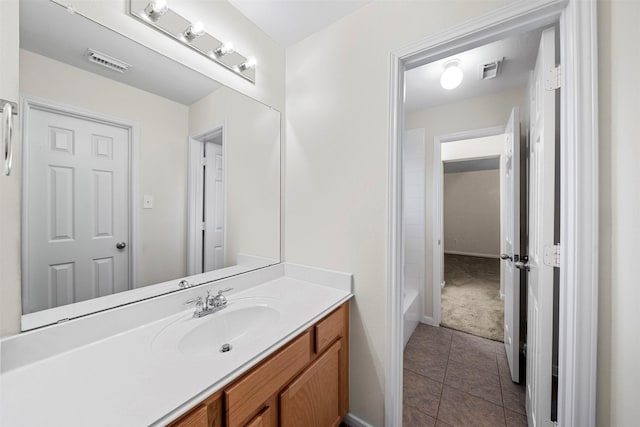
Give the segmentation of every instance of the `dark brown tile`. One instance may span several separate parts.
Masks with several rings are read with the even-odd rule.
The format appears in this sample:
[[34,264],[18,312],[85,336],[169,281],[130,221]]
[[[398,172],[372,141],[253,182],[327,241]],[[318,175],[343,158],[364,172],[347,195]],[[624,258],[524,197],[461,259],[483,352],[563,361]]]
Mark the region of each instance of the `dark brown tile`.
[[426,325],[419,325],[414,332],[407,344],[407,347],[417,348],[423,351],[428,351],[434,353],[448,355],[451,344],[452,331],[445,328],[434,327]]
[[456,349],[463,349],[478,352],[486,353],[491,355],[496,353],[495,341],[490,340],[461,332],[455,331],[452,337],[452,351]]
[[460,345],[455,347],[452,343],[452,348],[449,356],[450,360],[454,360],[461,363],[478,370],[490,373],[495,375],[499,375],[497,361],[497,357],[495,352],[487,352],[479,351],[471,347],[464,347]]
[[502,351],[497,353],[498,368],[501,379],[507,380],[511,380],[511,374],[508,362],[507,356],[503,348]]
[[460,426],[487,427],[505,426],[505,420],[504,411],[502,407],[493,403],[445,385],[443,391],[440,407],[438,414],[438,419],[456,427]]
[[440,420],[436,420],[436,427],[454,427],[444,422]]
[[501,386],[503,398],[503,404],[505,408],[522,414],[526,414],[525,401],[525,395],[526,389],[524,384],[518,384],[514,383],[508,378],[506,379],[501,377]]
[[436,417],[442,389],[442,384],[406,369],[405,368],[403,378],[403,403],[417,409],[426,414]]
[[422,412],[417,409],[412,407],[405,404],[403,407],[403,427],[436,427],[436,419]]
[[527,427],[528,423],[527,416],[522,414],[511,411],[505,408],[505,414],[507,427]]
[[404,353],[404,368],[425,376],[431,379],[443,383],[448,359],[447,353],[439,351],[436,349],[428,349],[424,350],[420,348],[406,346]]
[[445,384],[456,388],[502,406],[502,396],[499,376],[486,372],[450,359],[447,368],[445,380]]

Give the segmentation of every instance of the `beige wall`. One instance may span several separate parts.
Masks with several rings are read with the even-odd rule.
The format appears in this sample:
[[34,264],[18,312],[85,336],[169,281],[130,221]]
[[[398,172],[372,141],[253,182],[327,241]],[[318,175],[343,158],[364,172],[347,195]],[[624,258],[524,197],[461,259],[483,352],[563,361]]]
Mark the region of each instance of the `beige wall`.
[[94,112],[135,124],[139,137],[139,195],[152,195],[154,199],[153,209],[139,209],[141,246],[139,268],[140,284],[145,285],[185,276],[186,266],[187,159],[188,107],[161,97],[25,50],[20,50],[20,91],[22,95],[36,97]]
[[[287,261],[353,272],[355,300],[352,306],[351,339],[350,411],[370,423],[379,426],[383,424],[384,410],[383,404],[384,384],[387,239],[389,84],[389,51],[496,8],[502,1],[451,2],[447,1],[398,2],[374,1],[330,26],[287,49],[286,161],[285,240],[285,257]],[[471,124],[471,128],[503,123],[509,118],[506,114],[494,123]]]
[[449,252],[493,256],[499,256],[500,246],[500,175],[498,170],[479,171],[444,174],[443,209],[444,251]]
[[618,0],[598,2],[600,142],[600,212],[599,315],[597,426],[636,426],[640,417],[640,407],[637,396],[637,388],[640,383],[640,369],[637,361],[640,354],[640,339],[638,316],[640,297],[640,277],[638,273],[637,248],[640,237],[640,192],[637,188],[640,181],[640,139],[638,135],[637,124],[640,117],[640,85],[637,80],[640,67],[640,50],[637,45],[640,38],[640,2]]
[[280,116],[279,112],[224,86],[189,107],[189,134],[193,136],[206,132],[224,123],[225,132],[226,160],[227,180],[225,184],[227,193],[226,224],[225,265],[235,265],[238,253],[275,259],[280,259]]
[[[432,200],[433,176],[433,142],[435,136],[489,127],[506,125],[513,106],[519,106],[522,112],[525,108],[525,89],[522,88],[486,96],[469,99],[411,113],[406,116],[406,129],[425,128],[426,157],[426,179],[427,203]],[[433,258],[433,222],[432,209],[426,208],[426,249],[425,254],[428,266]],[[425,282],[424,309],[426,316],[432,316],[433,310],[433,274],[427,274]]]

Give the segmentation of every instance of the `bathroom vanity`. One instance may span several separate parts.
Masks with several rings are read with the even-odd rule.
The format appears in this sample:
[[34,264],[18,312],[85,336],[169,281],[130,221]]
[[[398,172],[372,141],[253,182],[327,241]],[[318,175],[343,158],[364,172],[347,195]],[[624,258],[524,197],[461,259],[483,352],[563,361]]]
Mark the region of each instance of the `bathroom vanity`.
[[244,426],[338,426],[348,409],[348,303],[345,302],[337,309],[309,328],[284,347],[220,391],[213,394],[171,425],[175,427]]
[[[17,335],[0,341],[2,363],[0,381],[0,424],[10,426],[145,426],[149,425],[198,426],[336,426],[348,411],[348,375],[349,355],[348,328],[351,275],[284,263],[181,291]],[[228,308],[196,319],[192,305],[184,305],[188,300],[227,288]],[[38,411],[33,410],[34,402],[38,402]]]

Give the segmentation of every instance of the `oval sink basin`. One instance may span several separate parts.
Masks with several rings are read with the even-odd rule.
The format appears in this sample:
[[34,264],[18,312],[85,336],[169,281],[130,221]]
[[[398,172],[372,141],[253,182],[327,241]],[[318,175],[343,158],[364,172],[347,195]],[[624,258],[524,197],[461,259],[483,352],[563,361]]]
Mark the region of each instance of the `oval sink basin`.
[[230,344],[232,354],[234,345],[245,339],[251,339],[274,325],[280,318],[280,312],[272,306],[264,303],[234,303],[230,302],[228,307],[218,312],[199,318],[191,317],[179,320],[168,327],[157,336],[152,345],[155,349],[169,350],[173,348],[186,355],[207,355],[219,353],[223,344]]

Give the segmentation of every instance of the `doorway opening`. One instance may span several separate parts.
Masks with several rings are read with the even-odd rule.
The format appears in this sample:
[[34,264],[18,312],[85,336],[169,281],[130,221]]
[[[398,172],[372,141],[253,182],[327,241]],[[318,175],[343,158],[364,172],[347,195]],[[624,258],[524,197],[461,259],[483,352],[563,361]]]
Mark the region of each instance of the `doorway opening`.
[[[546,47],[555,41],[559,46],[559,54],[545,54],[543,71],[536,70],[534,89],[526,91],[531,98],[532,129],[540,111],[553,111],[557,105],[562,127],[547,134],[543,125],[530,133],[528,176],[531,190],[529,211],[534,214],[529,225],[529,259],[511,255],[512,277],[516,280],[524,270],[533,284],[527,287],[529,337],[536,337],[527,347],[528,360],[536,363],[527,369],[527,417],[529,425],[548,425],[552,424],[551,395],[551,344],[540,341],[540,337],[550,337],[553,320],[553,304],[544,303],[553,289],[553,274],[559,275],[558,344],[558,386],[557,423],[567,425],[593,425],[594,372],[595,351],[594,313],[597,277],[591,274],[597,259],[595,246],[586,251],[583,244],[590,245],[598,239],[596,232],[580,233],[588,222],[591,231],[597,230],[597,219],[592,210],[597,204],[597,179],[593,177],[597,155],[597,133],[593,125],[596,116],[593,108],[582,108],[585,102],[591,106],[595,95],[595,37],[589,24],[595,16],[595,7],[577,2],[550,1],[538,7],[521,3],[471,21],[396,52],[392,53],[390,176],[391,199],[390,210],[389,308],[388,312],[389,334],[386,392],[386,424],[398,426],[401,421],[403,380],[402,359],[403,241],[402,143],[406,129],[411,129],[404,98],[406,78],[404,72],[516,34],[556,23],[559,36],[544,37]],[[563,245],[562,253],[556,247],[553,198],[557,188],[561,190],[559,235]],[[438,417],[446,404],[443,399],[455,392],[441,385]],[[433,302],[428,291],[424,294],[425,320],[437,314],[428,311]],[[561,86],[561,95],[549,103],[545,92],[549,86],[553,90]],[[558,187],[553,179],[556,154],[562,178]],[[424,337],[430,334],[420,324],[415,331]],[[406,348],[404,374],[408,373],[406,352],[412,347],[411,338]],[[562,74],[552,61],[559,58],[563,66]],[[459,345],[453,336],[449,341],[449,350]],[[556,138],[561,143],[558,154],[553,146]],[[544,123],[555,123],[557,117],[553,114]],[[576,320],[588,322],[593,327],[586,327]],[[518,356],[509,361],[513,365]],[[445,366],[453,359],[445,359]],[[512,350],[518,345],[512,341]]]
[[218,126],[208,131],[189,138],[189,184],[190,188],[189,201],[189,234],[188,273],[190,275],[216,270],[225,267],[225,232],[226,180],[224,132],[224,126]]

